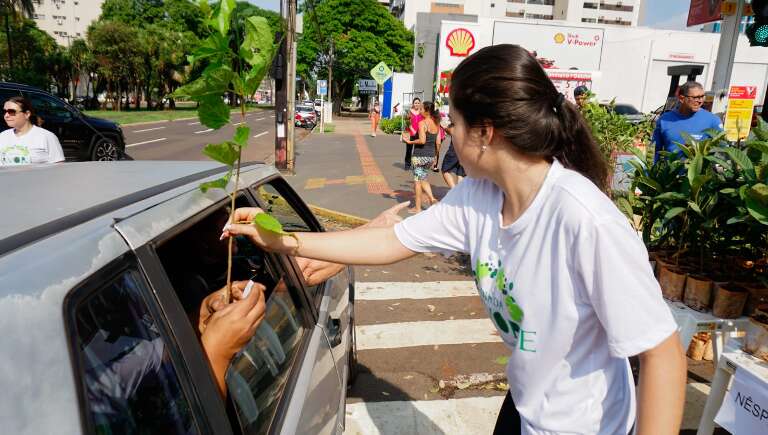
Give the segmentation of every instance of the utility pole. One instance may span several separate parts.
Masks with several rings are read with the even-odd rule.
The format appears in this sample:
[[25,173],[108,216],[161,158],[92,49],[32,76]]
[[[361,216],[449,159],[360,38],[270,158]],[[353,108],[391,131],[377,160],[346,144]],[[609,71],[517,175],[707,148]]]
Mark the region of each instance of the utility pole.
[[326,123],[332,123],[333,101],[332,97],[333,81],[333,71],[334,41],[331,35],[330,43],[328,65],[328,85],[327,89],[328,97],[328,101],[330,105],[330,110],[324,110],[323,117],[327,116]]
[[294,170],[294,124],[295,102],[295,57],[296,49],[295,45],[296,25],[296,0],[281,0],[281,16],[285,23],[286,29],[275,63],[275,116],[276,130],[275,153],[275,165],[278,169],[292,174]]
[[733,69],[733,65],[739,36],[739,31],[742,17],[744,12],[745,0],[737,0],[737,6],[735,14],[727,16],[723,19],[721,28],[720,41],[713,76],[712,89],[715,93],[724,90],[727,92],[730,85],[730,81]]

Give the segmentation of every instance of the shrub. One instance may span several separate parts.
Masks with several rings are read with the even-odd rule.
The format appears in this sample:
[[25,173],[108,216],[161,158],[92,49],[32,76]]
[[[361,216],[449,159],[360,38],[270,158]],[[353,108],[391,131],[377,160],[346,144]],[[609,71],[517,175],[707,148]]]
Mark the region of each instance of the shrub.
[[404,121],[402,116],[398,115],[390,119],[381,119],[379,126],[382,131],[388,134],[399,134],[402,130],[402,126]]

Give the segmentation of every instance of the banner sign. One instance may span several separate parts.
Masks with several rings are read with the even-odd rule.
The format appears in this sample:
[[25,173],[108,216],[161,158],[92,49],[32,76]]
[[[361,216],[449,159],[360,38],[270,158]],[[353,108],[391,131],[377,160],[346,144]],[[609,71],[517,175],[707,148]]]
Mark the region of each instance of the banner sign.
[[728,106],[725,117],[724,128],[727,134],[727,140],[732,141],[736,141],[740,139],[746,139],[749,135],[757,89],[755,86],[731,86],[729,94]]
[[721,8],[722,0],[691,0],[687,23],[687,27],[718,21],[721,19]]
[[737,368],[731,388],[726,395],[722,405],[715,419],[716,423],[731,433],[736,434],[768,434],[768,389],[765,381],[758,378],[746,370]]
[[378,87],[377,81],[371,79],[360,79],[358,82],[358,90],[359,94],[376,94]]

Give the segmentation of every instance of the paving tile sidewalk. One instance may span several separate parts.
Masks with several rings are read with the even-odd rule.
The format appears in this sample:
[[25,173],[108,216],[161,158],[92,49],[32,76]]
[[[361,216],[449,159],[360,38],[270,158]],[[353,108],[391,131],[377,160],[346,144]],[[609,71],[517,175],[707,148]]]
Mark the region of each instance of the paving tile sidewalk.
[[[403,170],[403,161],[405,145],[396,135],[387,135],[381,132],[375,137],[370,137],[368,120],[364,118],[336,117],[334,121],[335,133],[324,133],[314,132],[296,145],[295,175],[286,177],[291,186],[310,204],[351,215],[370,219],[389,207],[412,198],[412,172]],[[435,196],[441,198],[448,190],[439,173],[430,173],[429,177]]]

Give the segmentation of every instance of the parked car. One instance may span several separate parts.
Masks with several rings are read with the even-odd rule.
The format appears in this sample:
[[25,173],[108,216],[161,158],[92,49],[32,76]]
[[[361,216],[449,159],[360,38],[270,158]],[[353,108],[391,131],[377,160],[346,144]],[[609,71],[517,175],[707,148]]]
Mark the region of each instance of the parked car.
[[[121,128],[117,123],[103,119],[86,115],[60,98],[37,88],[21,84],[6,82],[0,82],[0,101],[4,101],[13,96],[24,96],[30,101],[36,114],[42,122],[41,127],[53,132],[59,139],[67,161],[77,161],[94,160],[101,161],[122,159],[125,155],[125,139]],[[9,128],[3,119],[0,130]]]
[[609,104],[600,104],[604,107],[618,114],[623,116],[628,121],[633,124],[637,124],[644,121],[648,119],[648,117],[633,106],[629,104],[617,103],[612,106]]
[[301,127],[309,129],[313,129],[317,123],[317,116],[315,112],[313,107],[309,105],[296,105],[295,121],[295,125]]
[[322,110],[322,104],[323,100],[319,99],[315,99],[313,104],[315,112],[318,117],[321,116]]
[[[217,239],[228,216],[229,197],[221,190],[200,191],[198,183],[222,177],[226,169],[215,162],[134,162],[104,164],[89,162],[0,170],[0,184],[10,187],[2,199],[3,218],[0,222],[0,347],[2,354],[0,406],[4,434],[137,434],[339,434],[343,431],[347,385],[354,370],[354,276],[350,267],[319,285],[307,285],[293,257],[263,252],[246,238],[237,238],[232,279],[261,281],[266,287],[266,315],[249,343],[233,358],[227,372],[228,398],[221,398],[199,340],[194,313],[199,312],[201,298],[224,285],[228,244]],[[242,168],[237,206],[260,206],[291,231],[324,231],[317,219],[272,166],[253,163]]]

